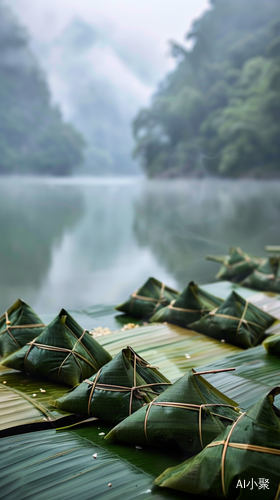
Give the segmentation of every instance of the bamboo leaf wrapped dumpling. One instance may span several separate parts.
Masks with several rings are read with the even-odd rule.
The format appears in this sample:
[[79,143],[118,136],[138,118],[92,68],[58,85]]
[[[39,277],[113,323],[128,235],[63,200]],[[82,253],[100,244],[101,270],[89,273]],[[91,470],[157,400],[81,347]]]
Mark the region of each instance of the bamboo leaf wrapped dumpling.
[[55,381],[63,383],[72,386],[76,385],[86,378],[97,372],[99,368],[112,359],[110,355],[87,331],[82,329],[74,319],[63,308],[59,314],[44,330],[38,337],[27,343],[24,347],[10,355],[2,361],[2,365],[28,373],[37,376],[45,376]]
[[[156,479],[155,483],[159,486],[171,488],[191,494],[203,495],[218,499],[229,498],[233,500],[241,499],[248,500],[254,500],[264,498],[268,500],[276,500],[280,492],[280,411],[273,405],[274,397],[280,392],[280,388],[276,387],[262,398],[236,421],[233,425],[229,427],[202,451],[196,456],[175,467],[168,469]],[[269,488],[263,488],[260,484],[266,484]],[[259,482],[259,478],[266,479]]]
[[24,346],[28,342],[40,335],[46,326],[30,306],[20,299],[17,299],[0,318],[0,356],[5,357]]
[[215,388],[200,375],[191,370],[155,399],[124,420],[111,430],[105,439],[116,442],[143,446],[147,445],[173,449],[180,452],[197,453],[213,440],[228,425],[237,419],[240,413],[236,407],[237,403],[227,397]]
[[212,311],[198,321],[190,324],[189,327],[195,331],[209,336],[218,340],[223,340],[231,344],[244,348],[255,347],[262,339],[265,331],[275,320],[275,318],[244,299],[234,291],[233,291],[220,307]]
[[251,288],[263,291],[268,291],[278,293],[280,292],[280,257],[271,257],[266,259],[264,263],[254,270],[254,272],[243,281],[241,285]]
[[172,300],[178,298],[179,292],[169,287],[152,277],[150,277],[141,288],[132,293],[128,300],[114,309],[136,317],[143,318],[147,318],[153,315],[159,309],[169,304]]
[[79,385],[57,400],[51,400],[51,404],[57,408],[76,413],[83,413],[93,417],[97,417],[106,421],[117,423],[141,408],[143,404],[151,402],[155,397],[166,389],[172,383],[156,369],[148,364],[144,359],[137,355],[131,347],[127,347],[121,351],[118,355],[103,367],[94,375],[85,380]]
[[185,327],[189,324],[200,319],[203,316],[223,303],[223,300],[205,291],[192,281],[191,281],[175,301],[174,300],[167,306],[157,311],[150,320],[152,322],[167,322]]
[[230,255],[222,257],[219,256],[217,257],[209,255],[205,259],[221,263],[222,265],[216,276],[217,279],[228,280],[234,279],[238,281],[245,278],[244,277],[250,274],[259,266],[263,259],[249,256],[248,254],[244,252],[238,247],[232,247],[230,250]]

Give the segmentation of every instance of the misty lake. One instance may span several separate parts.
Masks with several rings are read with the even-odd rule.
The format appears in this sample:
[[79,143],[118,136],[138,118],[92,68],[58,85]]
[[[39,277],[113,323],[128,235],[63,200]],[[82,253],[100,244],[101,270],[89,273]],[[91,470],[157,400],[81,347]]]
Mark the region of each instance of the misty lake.
[[187,180],[149,181],[143,178],[47,178],[1,178],[0,188],[1,198],[0,224],[1,230],[1,309],[2,313],[19,296],[31,305],[37,313],[57,313],[61,307],[68,309],[79,309],[95,304],[115,304],[125,299],[151,275],[180,290],[192,279],[202,284],[213,281],[218,268],[217,264],[205,260],[205,254],[227,254],[231,245],[238,245],[247,252],[263,255],[265,244],[279,244],[280,204],[280,181],[235,181],[206,179],[200,180]]

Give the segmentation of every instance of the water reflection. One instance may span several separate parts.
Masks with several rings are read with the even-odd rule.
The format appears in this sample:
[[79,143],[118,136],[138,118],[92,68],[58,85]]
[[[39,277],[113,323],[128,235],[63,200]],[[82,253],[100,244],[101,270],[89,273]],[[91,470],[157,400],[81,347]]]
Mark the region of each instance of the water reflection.
[[67,232],[64,236],[59,247],[54,253],[52,265],[45,286],[41,290],[38,299],[38,307],[42,303],[49,308],[63,298],[66,308],[81,308],[98,303],[116,303],[126,298],[150,273],[159,274],[168,280],[164,268],[157,264],[152,252],[149,248],[140,248],[133,233],[134,212],[133,208],[135,200],[141,198],[142,186],[142,181],[138,182],[131,178],[123,181],[95,179],[88,183],[86,181],[82,187],[84,209],[84,215],[71,233]]
[[262,255],[264,244],[278,244],[280,204],[279,189],[280,183],[244,181],[237,182],[199,180],[189,181],[147,181],[143,179],[1,179],[0,192],[0,241],[1,257],[0,266],[1,276],[0,311],[4,311],[19,295],[39,313],[57,313],[60,308],[78,309],[99,303],[116,303],[122,301],[151,275],[173,287],[182,289],[191,278],[202,283],[213,281],[217,267],[203,258],[208,253],[227,253],[229,245],[239,245],[247,251]]
[[147,183],[143,196],[135,204],[134,230],[139,245],[151,248],[161,264],[175,277],[179,288],[184,287],[189,280],[193,279],[201,283],[209,282],[213,280],[218,268],[215,264],[205,261],[205,255],[209,253],[226,254],[230,246],[241,246],[245,251],[263,255],[265,244],[279,244],[279,221],[280,211],[279,182],[236,181],[214,180],[199,180],[160,182],[159,181]]
[[83,201],[77,189],[70,188],[66,189],[62,186],[53,186],[46,183],[15,179],[1,179],[0,190],[0,248],[1,256],[0,263],[1,283],[0,294],[1,312],[20,296],[34,302],[39,290],[43,287],[52,262],[52,256],[54,249],[60,245],[64,232],[71,229],[83,214]]

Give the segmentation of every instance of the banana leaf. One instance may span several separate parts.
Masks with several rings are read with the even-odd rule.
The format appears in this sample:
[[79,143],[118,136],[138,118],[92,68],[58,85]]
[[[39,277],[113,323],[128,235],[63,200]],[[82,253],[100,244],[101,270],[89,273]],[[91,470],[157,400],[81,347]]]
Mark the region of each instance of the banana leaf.
[[231,247],[229,256],[224,256],[224,260],[221,262],[221,256],[216,257],[211,255],[206,256],[206,259],[222,263],[222,265],[216,276],[217,279],[228,280],[234,279],[238,281],[244,278],[251,273],[259,266],[263,259],[249,256],[248,254],[244,252],[238,247]]
[[242,414],[238,420],[221,434],[200,453],[196,456],[191,458],[180,465],[168,469],[156,479],[155,483],[159,486],[171,488],[189,493],[208,496],[217,499],[222,498],[254,500],[258,498],[264,498],[268,500],[276,500],[280,492],[279,476],[280,468],[280,411],[273,404],[274,398],[280,391],[280,387],[276,387],[263,397],[246,413]]
[[227,397],[215,388],[200,375],[191,370],[154,400],[143,407],[112,429],[106,437],[106,440],[143,446],[148,445],[162,447],[181,452],[198,453],[230,424],[237,419],[240,413],[236,407],[237,403]]
[[166,389],[172,383],[153,367],[150,366],[144,359],[137,355],[131,347],[127,347],[127,349],[123,349],[116,357],[100,369],[97,374],[85,380],[79,385],[58,399],[53,399],[49,402],[56,407],[70,412],[87,414],[115,424],[119,422],[140,408],[145,403],[151,402],[155,397]]
[[92,338],[88,332],[82,329],[74,319],[63,308],[59,314],[44,330],[37,338],[28,343],[21,349],[2,360],[1,365],[18,370],[23,371],[31,375],[48,377],[52,380],[72,386],[76,385],[86,378],[97,372],[99,368],[111,360],[110,354]]
[[276,293],[280,293],[280,257],[274,257],[267,258],[264,263],[254,270],[255,271],[242,282],[242,286],[247,286],[251,288],[263,291],[268,291]]
[[192,281],[191,281],[175,301],[174,300],[167,306],[157,311],[150,320],[152,322],[166,322],[185,327],[189,324],[198,320],[209,312],[222,304],[224,300],[205,291]]
[[39,336],[46,326],[29,305],[20,299],[19,299],[14,303],[8,309],[0,318],[0,357],[5,357],[24,346],[28,342]]
[[[0,469],[1,500],[77,500],[134,500],[185,500],[183,493],[162,489],[154,495],[153,491],[153,481],[164,469],[178,464],[181,460],[171,456],[166,456],[154,450],[140,450],[133,448],[107,444],[100,432],[100,421],[86,426],[82,429],[78,428],[55,431],[49,430],[1,438]],[[101,429],[106,431],[105,424]]]
[[178,297],[179,292],[169,287],[152,277],[150,277],[143,286],[131,294],[131,295],[127,301],[120,305],[116,306],[116,310],[126,313],[126,314],[141,318],[147,318],[153,315],[158,310],[163,307],[167,306],[170,302]]
[[258,308],[254,305],[250,303],[234,291],[233,291],[220,307],[212,311],[200,320],[189,325],[189,328],[219,340],[244,348],[253,347],[257,345],[263,338],[265,330],[275,321],[274,317]]

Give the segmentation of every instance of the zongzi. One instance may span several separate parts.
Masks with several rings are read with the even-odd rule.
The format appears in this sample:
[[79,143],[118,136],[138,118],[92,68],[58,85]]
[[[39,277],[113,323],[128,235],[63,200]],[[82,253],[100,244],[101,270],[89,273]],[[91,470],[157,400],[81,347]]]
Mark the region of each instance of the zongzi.
[[273,405],[274,397],[280,392],[280,388],[276,387],[260,400],[247,412],[242,414],[236,422],[221,434],[200,453],[196,456],[175,467],[168,469],[156,479],[155,483],[159,486],[171,488],[191,494],[203,495],[218,499],[226,498],[235,499],[253,500],[264,498],[268,500],[276,500],[280,493],[280,410]]
[[102,366],[112,359],[109,353],[93,339],[87,331],[82,329],[74,319],[63,308],[59,314],[44,330],[38,337],[29,342],[22,348],[4,359],[1,364],[8,367],[29,373],[30,375],[45,376],[55,381],[63,383],[72,386],[76,385],[86,378],[97,372]]
[[213,440],[228,425],[237,419],[240,413],[236,407],[237,403],[227,397],[215,388],[200,375],[191,370],[152,401],[124,420],[108,433],[105,439],[122,443],[144,446],[148,445],[169,448],[179,452],[197,453]]
[[216,278],[224,280],[233,280],[239,281],[249,275],[258,266],[259,266],[263,259],[249,256],[248,254],[244,252],[238,247],[232,247],[230,250],[230,255],[224,257],[224,258],[208,255],[205,259],[222,263],[222,265],[216,276]]
[[153,315],[159,309],[169,304],[172,300],[178,298],[179,292],[169,287],[152,277],[150,277],[143,286],[130,295],[128,300],[114,309],[136,317],[143,318],[147,318]]
[[151,366],[130,347],[123,349],[118,355],[103,367],[94,375],[85,380],[79,385],[57,400],[51,400],[51,404],[58,408],[72,412],[85,414],[115,423],[119,422],[140,408],[145,403],[151,402],[157,395],[165,390],[172,383],[157,370]]
[[223,303],[223,300],[205,291],[192,281],[191,281],[175,301],[174,300],[167,306],[157,311],[150,320],[152,322],[167,322],[185,327],[190,323],[197,321],[203,316]]
[[262,340],[265,330],[275,321],[274,317],[250,303],[234,291],[228,297],[222,304],[222,305],[205,316],[198,321],[190,324],[189,327],[195,331],[209,336],[218,340],[223,340],[229,343],[243,348],[254,347]]
[[278,293],[280,292],[280,257],[274,256],[266,259],[264,263],[254,270],[255,271],[242,282],[242,286],[247,286],[247,287],[263,291],[268,291]]
[[5,357],[24,346],[28,342],[39,336],[46,326],[29,305],[20,299],[18,299],[15,303],[10,306],[7,310],[0,318],[0,356]]

